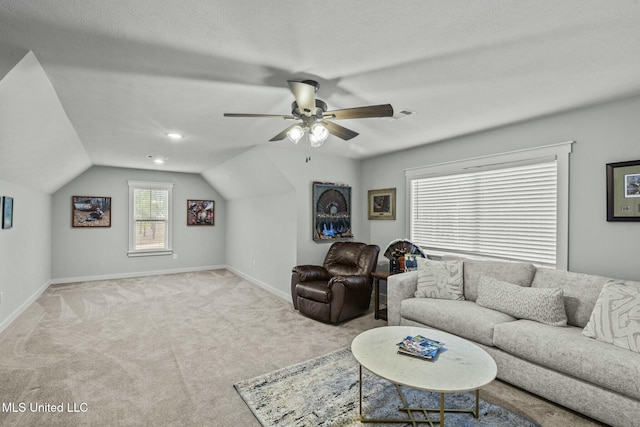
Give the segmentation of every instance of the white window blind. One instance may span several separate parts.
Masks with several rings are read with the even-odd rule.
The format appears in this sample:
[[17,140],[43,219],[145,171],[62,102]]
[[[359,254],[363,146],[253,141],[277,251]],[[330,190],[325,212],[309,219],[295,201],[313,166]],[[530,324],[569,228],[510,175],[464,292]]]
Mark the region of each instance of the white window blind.
[[411,197],[413,201],[411,214],[412,226],[411,240],[425,248],[433,248],[444,251],[498,258],[528,261],[540,264],[555,265],[556,261],[557,173],[556,160],[549,162],[418,179],[412,180]]
[[159,255],[171,253],[171,194],[172,184],[135,182],[130,182],[130,242],[129,255]]
[[574,141],[560,143],[456,161],[428,165],[404,170],[407,180],[407,236],[432,255],[457,254],[463,256],[524,261],[565,270],[568,263],[568,221],[569,157]]

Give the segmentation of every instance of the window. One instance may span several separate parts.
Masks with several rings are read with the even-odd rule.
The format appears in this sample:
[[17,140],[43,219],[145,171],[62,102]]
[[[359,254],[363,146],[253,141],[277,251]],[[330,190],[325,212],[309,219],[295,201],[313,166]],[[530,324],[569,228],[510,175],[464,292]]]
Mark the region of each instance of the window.
[[571,149],[571,142],[555,145],[486,157],[430,166],[406,171],[409,206],[409,238],[427,251],[436,254],[458,254],[464,256],[525,261],[545,266],[567,269],[568,225],[568,155]]
[[173,184],[166,183],[129,181],[129,236],[129,256],[167,255],[172,253],[171,240],[171,205]]

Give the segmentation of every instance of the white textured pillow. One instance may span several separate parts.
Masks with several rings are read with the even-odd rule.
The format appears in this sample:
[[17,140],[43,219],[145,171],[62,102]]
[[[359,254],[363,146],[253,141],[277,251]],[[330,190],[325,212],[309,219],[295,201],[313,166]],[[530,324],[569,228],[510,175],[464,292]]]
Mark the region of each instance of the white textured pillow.
[[567,326],[567,321],[562,290],[554,288],[537,288],[523,287],[486,276],[481,276],[478,287],[478,295],[476,304],[508,314],[516,318],[532,320],[553,326]]
[[585,336],[609,343],[636,352],[640,353],[640,283],[634,282],[612,281],[606,283],[603,287],[589,321],[582,332]]
[[424,258],[417,258],[418,269],[418,278],[417,289],[414,295],[418,298],[429,298],[459,300],[464,300],[463,291],[463,260],[441,261],[435,261]]

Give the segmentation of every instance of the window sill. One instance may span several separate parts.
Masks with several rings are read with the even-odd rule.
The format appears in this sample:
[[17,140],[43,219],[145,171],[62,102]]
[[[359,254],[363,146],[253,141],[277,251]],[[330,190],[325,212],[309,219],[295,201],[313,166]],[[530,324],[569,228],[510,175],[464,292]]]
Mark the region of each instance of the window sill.
[[171,255],[173,254],[173,250],[159,250],[155,251],[129,251],[127,254],[128,257],[137,257],[158,256],[164,256]]

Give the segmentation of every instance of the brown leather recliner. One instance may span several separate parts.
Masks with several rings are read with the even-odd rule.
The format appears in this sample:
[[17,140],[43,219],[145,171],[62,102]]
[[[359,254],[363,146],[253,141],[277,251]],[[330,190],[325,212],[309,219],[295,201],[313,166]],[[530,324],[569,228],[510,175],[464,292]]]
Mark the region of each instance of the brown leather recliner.
[[379,246],[353,242],[337,242],[332,244],[325,258],[323,266],[307,265],[297,266],[292,269],[291,290],[294,308],[310,318],[328,323],[338,323],[355,317],[365,312],[369,309],[372,291],[372,280],[371,273],[375,271],[379,252]]

